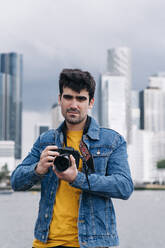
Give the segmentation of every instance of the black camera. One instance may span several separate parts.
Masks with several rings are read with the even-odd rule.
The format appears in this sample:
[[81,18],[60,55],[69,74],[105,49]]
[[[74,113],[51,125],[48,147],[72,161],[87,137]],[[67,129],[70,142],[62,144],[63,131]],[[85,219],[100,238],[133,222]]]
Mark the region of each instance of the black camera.
[[79,152],[80,151],[75,150],[71,147],[67,147],[63,148],[59,148],[55,151],[59,152],[60,155],[55,158],[54,163],[54,164],[59,172],[62,172],[66,170],[67,168],[71,166],[70,155],[71,155],[75,158],[77,169],[79,166],[79,161],[81,156]]

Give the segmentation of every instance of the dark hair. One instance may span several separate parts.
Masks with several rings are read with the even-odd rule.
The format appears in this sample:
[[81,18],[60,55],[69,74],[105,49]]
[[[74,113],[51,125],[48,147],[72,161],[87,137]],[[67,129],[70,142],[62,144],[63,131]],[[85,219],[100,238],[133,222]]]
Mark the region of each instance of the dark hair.
[[59,86],[60,94],[61,96],[63,92],[63,88],[66,87],[70,88],[75,91],[81,93],[79,92],[83,89],[85,89],[88,91],[89,95],[89,101],[94,97],[95,87],[95,81],[94,79],[88,71],[83,71],[79,69],[63,69],[60,75],[59,82]]

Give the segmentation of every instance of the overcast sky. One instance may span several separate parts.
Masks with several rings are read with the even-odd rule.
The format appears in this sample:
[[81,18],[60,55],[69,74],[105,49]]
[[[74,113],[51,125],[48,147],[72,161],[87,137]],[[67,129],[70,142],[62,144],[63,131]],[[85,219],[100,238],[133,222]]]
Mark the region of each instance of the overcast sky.
[[132,52],[132,88],[139,90],[147,86],[149,76],[160,71],[165,71],[165,0],[13,0],[0,0],[0,52],[9,52],[14,51],[23,54],[24,60],[23,104],[24,109],[33,110],[42,110],[50,109],[53,103],[56,101],[58,92],[58,76],[60,71],[65,67],[74,67],[89,70],[94,76],[97,81],[99,74],[106,71],[107,50],[113,47],[126,46],[131,48]]

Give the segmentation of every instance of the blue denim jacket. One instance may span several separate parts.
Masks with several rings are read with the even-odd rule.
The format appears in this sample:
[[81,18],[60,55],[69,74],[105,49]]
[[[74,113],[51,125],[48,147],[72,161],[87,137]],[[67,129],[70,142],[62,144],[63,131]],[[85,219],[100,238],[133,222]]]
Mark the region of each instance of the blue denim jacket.
[[[127,160],[126,142],[124,140],[118,133],[110,129],[100,128],[93,118],[91,121],[90,126],[86,135],[83,135],[83,139],[93,157],[94,161],[95,172],[88,175],[90,186],[90,191],[85,174],[83,172],[79,172],[75,180],[71,185],[82,190],[79,206],[78,229],[80,247],[101,247],[116,246],[119,242],[116,227],[116,219],[113,204],[111,198],[128,199],[133,190],[133,184],[131,178],[129,166]],[[49,145],[56,145],[60,148],[63,144],[63,134],[60,127],[56,130],[50,130],[40,136],[35,143],[31,151],[28,155],[12,174],[11,179],[12,188],[17,191],[30,189],[35,183],[41,182],[41,197],[39,205],[39,212],[35,227],[35,237],[42,242],[46,242],[49,234],[49,227],[52,217],[54,203],[59,180],[51,169],[43,176],[38,175],[35,171],[35,168],[40,158],[41,152]]]

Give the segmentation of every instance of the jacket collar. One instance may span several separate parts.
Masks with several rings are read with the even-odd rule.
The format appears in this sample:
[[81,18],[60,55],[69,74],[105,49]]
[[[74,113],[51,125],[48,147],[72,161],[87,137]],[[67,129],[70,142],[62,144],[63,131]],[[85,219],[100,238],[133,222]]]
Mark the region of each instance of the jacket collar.
[[[87,132],[86,135],[90,137],[91,139],[95,140],[99,140],[99,131],[100,131],[98,123],[96,122],[94,118],[91,117],[91,121]],[[58,132],[62,132],[62,129],[64,125],[64,123],[63,121],[57,129]]]
[[88,136],[92,139],[95,140],[99,140],[99,137],[100,129],[98,124],[95,120],[95,119],[91,117],[91,122],[88,130],[87,135]]

